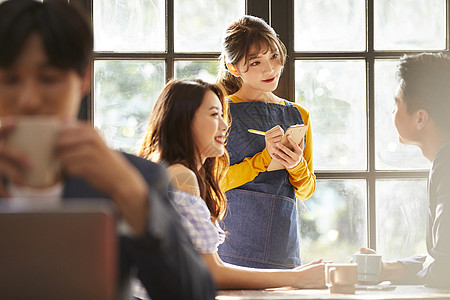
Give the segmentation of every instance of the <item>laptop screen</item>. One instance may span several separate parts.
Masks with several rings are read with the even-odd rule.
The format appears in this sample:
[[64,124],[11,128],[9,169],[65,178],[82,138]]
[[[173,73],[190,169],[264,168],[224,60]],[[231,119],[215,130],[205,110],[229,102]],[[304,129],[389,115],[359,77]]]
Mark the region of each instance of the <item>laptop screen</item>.
[[105,202],[91,201],[87,202],[84,198],[81,202],[72,201],[55,205],[14,207],[3,203],[0,206],[0,235],[1,239],[0,254],[0,299],[6,299],[115,299],[117,292],[117,238],[114,209]]

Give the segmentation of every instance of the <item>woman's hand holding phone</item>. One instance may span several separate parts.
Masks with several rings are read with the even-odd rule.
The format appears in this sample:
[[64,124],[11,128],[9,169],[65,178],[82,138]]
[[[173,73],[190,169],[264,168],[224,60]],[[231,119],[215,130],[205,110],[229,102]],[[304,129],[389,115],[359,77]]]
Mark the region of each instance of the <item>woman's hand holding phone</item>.
[[304,147],[303,138],[298,145],[293,137],[288,134],[286,138],[292,148],[288,147],[284,145],[280,142],[275,145],[275,154],[273,158],[280,163],[287,169],[293,168],[299,164],[303,156],[303,151]]
[[282,139],[284,135],[284,131],[281,127],[281,126],[277,125],[270,129],[270,130],[266,131],[265,136],[266,148],[270,156],[271,156],[273,160],[276,152],[276,144],[281,142]]
[[306,133],[308,126],[303,124],[299,125],[294,125],[288,128],[284,134],[281,140],[277,142],[273,145],[273,152],[269,154],[271,154],[272,160],[267,169],[269,171],[277,170],[285,168],[288,169],[292,168],[298,165],[303,157],[304,144],[304,137]]

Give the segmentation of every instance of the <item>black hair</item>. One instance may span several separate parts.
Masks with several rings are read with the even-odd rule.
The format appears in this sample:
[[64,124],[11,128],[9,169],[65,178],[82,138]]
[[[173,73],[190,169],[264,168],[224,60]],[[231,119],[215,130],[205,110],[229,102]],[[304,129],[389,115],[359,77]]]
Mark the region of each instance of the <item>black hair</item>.
[[199,151],[193,142],[192,123],[196,112],[201,105],[207,90],[215,93],[223,107],[224,119],[227,120],[228,113],[227,104],[222,91],[218,85],[205,82],[199,79],[173,80],[166,84],[159,96],[150,115],[148,128],[138,156],[158,162],[164,162],[170,165],[180,163],[190,169],[195,173],[200,189],[200,195],[207,205],[211,213],[212,220],[221,220],[226,210],[226,198],[218,183],[223,177],[229,165],[229,160],[227,152],[220,157],[210,157],[206,159],[200,170],[196,168],[201,160]]
[[406,55],[402,57],[398,65],[397,76],[401,90],[407,109],[408,113],[412,113],[420,109],[426,110],[440,128],[450,134],[450,57],[441,52],[439,53],[423,53],[412,55]]
[[90,23],[85,14],[75,4],[68,4],[64,1],[59,0],[48,0],[44,2],[38,2],[34,0],[10,0],[0,4],[0,67],[5,68],[9,67],[14,63],[21,51],[27,38],[33,33],[38,33],[42,38],[43,42],[50,64],[61,69],[67,70],[71,69],[76,71],[78,74],[83,75],[92,57],[93,45],[93,35]]

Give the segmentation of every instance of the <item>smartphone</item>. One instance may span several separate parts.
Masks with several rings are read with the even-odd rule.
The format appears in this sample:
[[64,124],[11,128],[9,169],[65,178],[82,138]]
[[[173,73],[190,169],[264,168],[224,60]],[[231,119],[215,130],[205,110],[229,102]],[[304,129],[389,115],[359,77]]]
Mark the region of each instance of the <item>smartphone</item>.
[[[291,150],[293,150],[293,146],[290,143],[287,138],[287,135],[290,135],[298,145],[302,140],[306,133],[308,126],[309,125],[301,124],[297,124],[291,126],[286,130],[284,135],[281,140],[281,144],[287,147]],[[284,169],[284,166],[280,163],[272,159],[268,166],[267,171],[272,171],[277,170]]]

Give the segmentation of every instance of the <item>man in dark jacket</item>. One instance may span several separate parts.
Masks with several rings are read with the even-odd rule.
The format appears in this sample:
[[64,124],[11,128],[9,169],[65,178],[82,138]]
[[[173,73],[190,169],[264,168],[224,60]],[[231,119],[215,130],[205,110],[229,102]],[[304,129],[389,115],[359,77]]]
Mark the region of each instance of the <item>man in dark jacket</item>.
[[127,280],[130,269],[136,268],[138,277],[143,283],[152,299],[214,299],[215,289],[213,282],[203,262],[193,248],[179,221],[179,217],[168,201],[168,182],[161,166],[136,157],[109,149],[90,124],[76,120],[81,99],[89,91],[93,39],[92,30],[85,16],[74,7],[61,1],[12,0],[0,4],[0,176],[4,178],[0,183],[0,201],[17,196],[25,197],[34,193],[33,188],[27,187],[25,181],[26,174],[33,166],[26,154],[4,143],[22,117],[38,116],[59,119],[61,127],[54,151],[62,170],[62,176],[39,190],[40,195],[51,195],[64,202],[69,198],[81,198],[106,197],[112,200],[128,229],[128,233],[120,236],[121,281]]

